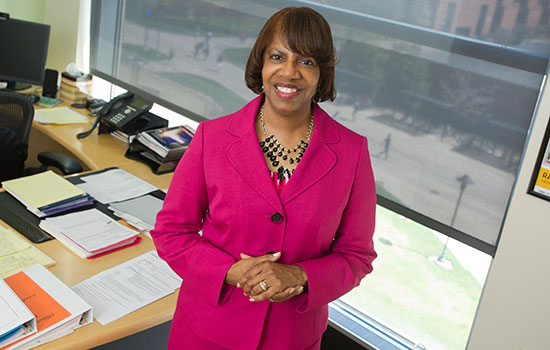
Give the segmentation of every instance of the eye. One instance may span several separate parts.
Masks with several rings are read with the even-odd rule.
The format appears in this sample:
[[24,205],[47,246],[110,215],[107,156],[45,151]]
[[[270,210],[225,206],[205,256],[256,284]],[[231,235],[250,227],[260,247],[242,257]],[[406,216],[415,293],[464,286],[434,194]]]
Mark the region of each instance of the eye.
[[307,66],[315,67],[316,65],[315,61],[314,60],[309,58],[304,58],[306,59],[301,59],[300,62],[302,65]]
[[277,60],[277,61],[282,59],[281,55],[277,54],[272,54],[270,57],[271,59],[276,60]]

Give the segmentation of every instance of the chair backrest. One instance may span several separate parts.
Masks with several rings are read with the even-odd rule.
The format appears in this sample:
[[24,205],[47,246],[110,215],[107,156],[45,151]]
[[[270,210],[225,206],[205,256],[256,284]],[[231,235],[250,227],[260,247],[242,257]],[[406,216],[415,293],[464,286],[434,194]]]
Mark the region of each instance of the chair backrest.
[[28,142],[32,122],[34,115],[34,108],[31,102],[23,96],[15,93],[0,91],[0,181],[22,176],[24,167],[24,162],[27,158]]

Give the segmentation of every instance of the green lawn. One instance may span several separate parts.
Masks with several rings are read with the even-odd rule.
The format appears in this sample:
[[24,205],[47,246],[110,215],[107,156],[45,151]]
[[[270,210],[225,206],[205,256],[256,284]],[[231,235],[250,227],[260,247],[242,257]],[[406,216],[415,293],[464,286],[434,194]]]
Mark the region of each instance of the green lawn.
[[481,291],[481,286],[471,273],[463,268],[448,249],[444,257],[453,263],[453,270],[447,270],[431,262],[428,257],[439,256],[443,248],[443,243],[427,228],[381,207],[377,207],[377,224],[375,236],[375,247],[379,256],[374,263],[374,271],[364,279],[362,284],[343,298],[359,309],[415,341],[422,342],[429,350],[461,350],[465,347]]

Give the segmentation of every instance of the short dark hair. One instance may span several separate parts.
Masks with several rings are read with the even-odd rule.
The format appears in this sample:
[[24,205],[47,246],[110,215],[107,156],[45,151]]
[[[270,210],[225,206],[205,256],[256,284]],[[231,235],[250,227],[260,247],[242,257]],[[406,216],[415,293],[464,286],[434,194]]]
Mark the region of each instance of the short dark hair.
[[314,58],[320,69],[320,76],[316,99],[319,103],[327,100],[333,101],[336,97],[336,91],[334,85],[334,68],[337,62],[336,55],[333,44],[330,26],[323,16],[311,8],[305,7],[286,7],[274,14],[266,23],[262,29],[252,49],[246,65],[245,80],[247,87],[257,94],[262,93],[262,70],[264,62],[264,54],[267,47],[274,39],[275,34],[279,34],[286,42],[291,50],[299,54]]

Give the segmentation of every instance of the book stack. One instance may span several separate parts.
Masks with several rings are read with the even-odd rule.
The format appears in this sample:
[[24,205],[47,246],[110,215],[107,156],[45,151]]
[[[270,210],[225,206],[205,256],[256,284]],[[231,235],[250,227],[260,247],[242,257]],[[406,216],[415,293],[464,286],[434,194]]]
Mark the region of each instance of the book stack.
[[88,74],[89,75],[74,76],[64,71],[62,74],[61,84],[59,92],[59,97],[64,100],[70,103],[80,103],[85,104],[88,95],[91,94],[92,84],[92,76]]
[[[5,333],[3,340],[0,344],[0,350],[29,349],[69,334],[75,329],[92,322],[92,307],[42,265],[37,264],[5,279],[0,287],[0,300],[9,301],[0,315],[0,320],[5,321],[5,326],[10,330]],[[11,289],[12,294],[5,288]],[[31,317],[31,321],[24,321]],[[0,328],[1,333],[5,328]]]
[[71,183],[59,175],[50,170],[45,172],[2,182],[2,185],[5,190],[25,206],[27,210],[39,217],[44,217],[87,205],[93,203],[94,198],[84,191]]
[[154,173],[159,174],[174,171],[180,159],[194,136],[195,130],[187,125],[166,128],[162,128],[140,132],[131,143],[126,155],[129,158],[141,161],[149,165]]

